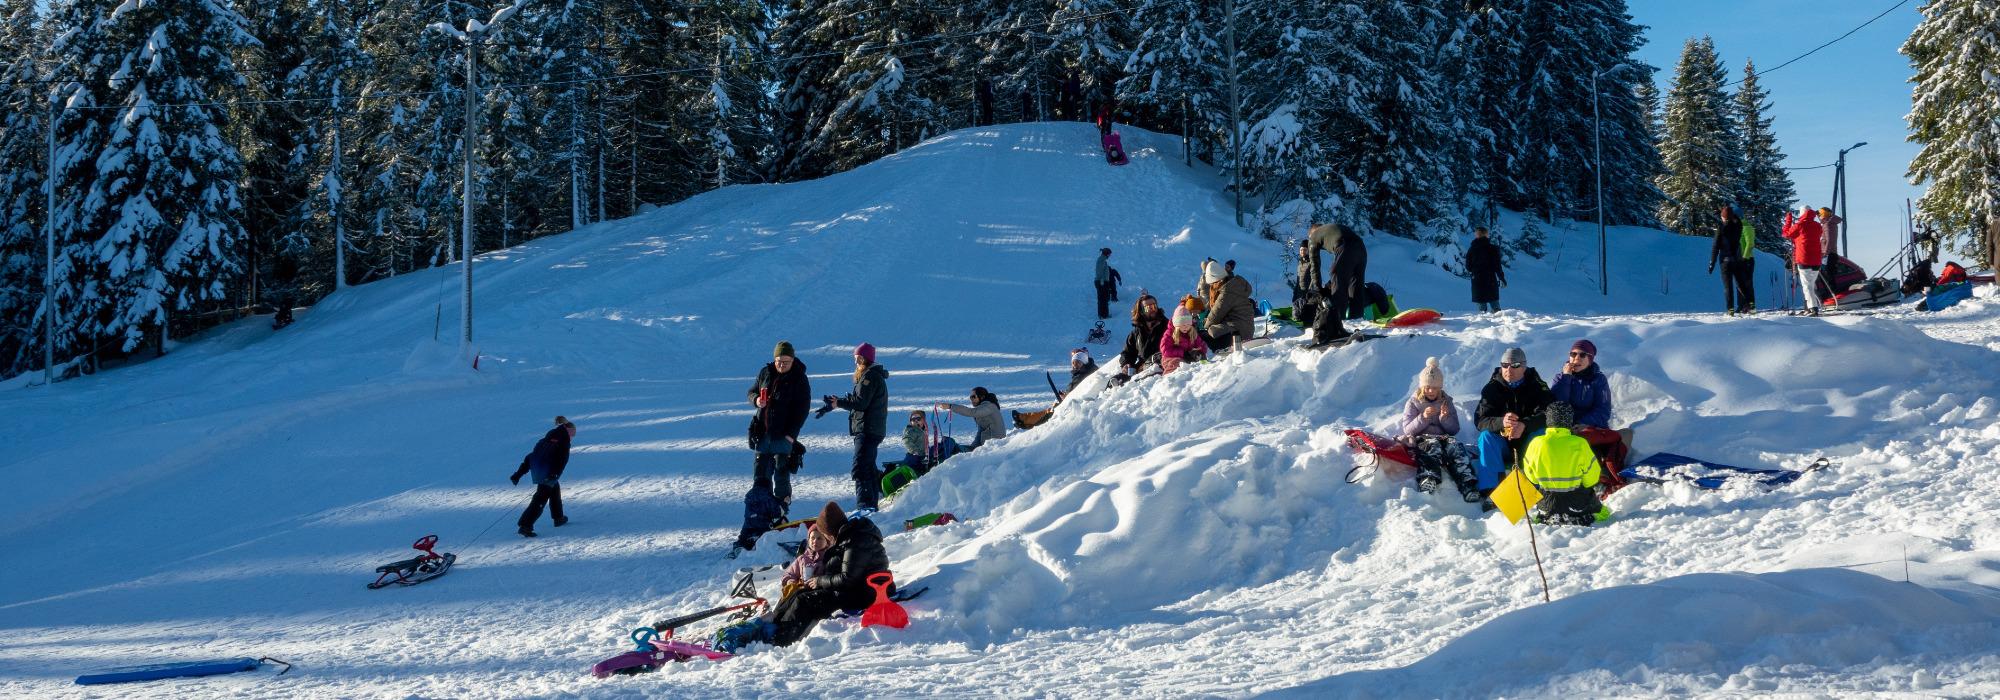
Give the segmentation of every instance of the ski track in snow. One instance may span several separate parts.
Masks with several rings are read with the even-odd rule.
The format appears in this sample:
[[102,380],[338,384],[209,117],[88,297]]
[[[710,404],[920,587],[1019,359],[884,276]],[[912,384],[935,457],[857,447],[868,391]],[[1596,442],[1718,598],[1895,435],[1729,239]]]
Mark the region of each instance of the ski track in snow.
[[[1127,130],[1131,165],[1103,166],[1090,125],[1043,124],[961,130],[843,175],[792,185],[728,187],[668,208],[479,257],[481,372],[459,370],[456,348],[430,340],[436,318],[457,317],[457,271],[436,269],[341,292],[277,334],[253,321],[217,329],[165,358],[58,385],[0,391],[18,439],[1,466],[19,503],[0,517],[0,697],[415,697],[1418,696],[1886,694],[1978,696],[2000,694],[2000,412],[1993,353],[2000,348],[2000,302],[1991,292],[1936,315],[1898,309],[1823,319],[1714,315],[1717,279],[1698,274],[1707,241],[1615,228],[1612,295],[1598,296],[1591,227],[1554,227],[1546,260],[1516,259],[1503,302],[1532,310],[1471,318],[1462,280],[1416,260],[1417,243],[1371,239],[1372,272],[1405,306],[1443,309],[1445,322],[1324,354],[1288,340],[1112,391],[1091,378],[1048,424],[952,461],[899,496],[878,523],[944,509],[966,521],[888,538],[899,581],[929,588],[904,631],[828,622],[798,645],[631,678],[590,679],[588,665],[624,650],[631,627],[719,603],[735,567],[779,562],[774,535],[740,561],[723,561],[749,477],[743,392],[778,338],[797,345],[819,393],[845,393],[852,343],[872,341],[890,370],[892,434],[908,411],[987,385],[1009,409],[1037,409],[1091,322],[1090,261],[1107,244],[1127,282],[1098,361],[1109,363],[1139,287],[1176,299],[1202,257],[1234,258],[1265,299],[1285,305],[1276,245],[1240,233],[1213,177],[1179,165],[1177,139]],[[1824,455],[1836,465],[1781,489],[1631,486],[1609,499],[1619,516],[1601,528],[1536,530],[1554,602],[1545,605],[1526,530],[1471,506],[1376,478],[1348,486],[1343,427],[1390,430],[1426,356],[1438,356],[1466,423],[1500,350],[1518,343],[1551,381],[1571,340],[1588,335],[1599,347],[1619,404],[1613,423],[1636,427],[1634,459],[1662,450],[1746,466],[1799,468]],[[581,424],[563,493],[572,524],[524,541],[510,529],[530,490],[503,481],[557,412]],[[285,658],[296,670],[88,688],[69,684],[79,672],[141,662],[244,655]],[[844,411],[808,423],[794,515],[851,495]],[[459,563],[449,575],[416,587],[364,590],[374,566],[408,556],[407,542],[432,532]],[[1764,275],[1759,299],[1782,299],[1781,278]],[[950,423],[969,442],[970,419]]]

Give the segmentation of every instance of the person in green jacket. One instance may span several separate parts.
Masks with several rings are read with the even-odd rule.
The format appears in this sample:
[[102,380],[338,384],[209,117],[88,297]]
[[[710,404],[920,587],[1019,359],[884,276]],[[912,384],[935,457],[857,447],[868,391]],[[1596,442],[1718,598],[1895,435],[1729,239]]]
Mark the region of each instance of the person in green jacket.
[[1529,443],[1522,457],[1524,476],[1546,495],[1537,505],[1536,521],[1544,523],[1587,526],[1610,519],[1613,512],[1600,502],[1594,490],[1599,481],[1600,467],[1588,441],[1571,433],[1574,424],[1573,409],[1567,402],[1557,401],[1550,404],[1545,411],[1546,428],[1544,433]]

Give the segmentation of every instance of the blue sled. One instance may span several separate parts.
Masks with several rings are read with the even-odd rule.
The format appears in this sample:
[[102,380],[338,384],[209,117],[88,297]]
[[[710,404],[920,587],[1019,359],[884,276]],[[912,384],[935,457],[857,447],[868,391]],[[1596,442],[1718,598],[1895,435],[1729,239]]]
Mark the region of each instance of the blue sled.
[[1732,479],[1748,480],[1768,488],[1784,486],[1798,480],[1806,472],[1786,469],[1753,469],[1709,462],[1675,454],[1662,452],[1635,463],[1620,471],[1618,476],[1630,482],[1661,483],[1676,481],[1691,483],[1700,488],[1712,490],[1719,489]]
[[[198,677],[256,670],[264,661],[254,658],[242,657],[230,659],[215,659],[199,661],[166,663],[116,668],[77,677],[75,683],[79,685],[96,685],[186,677]],[[280,674],[290,670],[290,665],[272,658],[275,663],[283,664],[287,667]]]

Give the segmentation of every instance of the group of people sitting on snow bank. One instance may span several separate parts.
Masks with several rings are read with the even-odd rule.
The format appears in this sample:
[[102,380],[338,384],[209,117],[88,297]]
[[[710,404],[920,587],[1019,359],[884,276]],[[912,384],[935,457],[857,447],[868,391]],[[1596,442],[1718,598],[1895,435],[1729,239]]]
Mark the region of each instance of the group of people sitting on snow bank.
[[1474,446],[1457,441],[1462,425],[1454,399],[1444,390],[1445,378],[1436,358],[1429,358],[1418,375],[1416,393],[1405,403],[1400,437],[1418,460],[1418,489],[1433,493],[1447,478],[1455,484],[1464,500],[1492,507],[1490,496],[1511,469],[1522,466],[1524,476],[1549,496],[1539,503],[1543,521],[1586,525],[1611,517],[1594,490],[1607,479],[1614,485],[1627,455],[1623,435],[1608,428],[1613,403],[1608,379],[1596,362],[1597,348],[1588,339],[1575,341],[1553,386],[1544,382],[1536,369],[1528,366],[1525,352],[1517,347],[1507,349],[1482,390],[1473,421],[1478,434]]
[[[1113,381],[1122,384],[1150,368],[1156,368],[1162,373],[1171,373],[1183,365],[1207,359],[1213,355],[1230,351],[1242,342],[1255,339],[1258,310],[1253,287],[1246,279],[1235,274],[1235,261],[1203,261],[1195,292],[1185,296],[1168,311],[1163,309],[1155,296],[1148,292],[1140,295],[1130,311],[1131,330],[1126,337],[1118,357],[1119,374]],[[1073,373],[1073,384],[1081,379]]]
[[805,546],[786,568],[781,583],[781,601],[765,613],[718,631],[714,649],[730,654],[749,644],[759,642],[786,647],[807,635],[820,622],[840,612],[865,609],[874,599],[873,589],[865,583],[870,575],[890,571],[890,562],[880,529],[865,517],[849,518],[836,502],[827,502],[809,527]]

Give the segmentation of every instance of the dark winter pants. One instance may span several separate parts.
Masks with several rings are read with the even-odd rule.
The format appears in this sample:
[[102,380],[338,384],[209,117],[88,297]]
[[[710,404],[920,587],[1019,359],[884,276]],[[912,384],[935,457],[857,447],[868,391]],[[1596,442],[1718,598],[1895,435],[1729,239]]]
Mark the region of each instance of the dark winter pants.
[[1731,261],[1724,261],[1722,267],[1726,310],[1747,314],[1755,309],[1754,282],[1754,259],[1748,259]]
[[1491,302],[1476,302],[1480,312],[1487,313],[1497,312],[1501,310],[1499,303],[1496,301]]
[[[782,503],[789,503],[792,494],[791,477],[791,469],[787,468],[792,457],[789,443],[781,440],[767,441],[766,449],[760,450],[755,459],[753,477],[753,489],[771,494],[774,499]],[[783,450],[778,453],[771,450]]]
[[1110,318],[1109,304],[1112,294],[1110,282],[1096,282],[1097,313],[1100,320]]
[[855,450],[851,475],[855,483],[857,508],[877,508],[879,504],[881,472],[877,463],[879,445],[884,440],[883,435],[853,435]]
[[552,482],[548,484],[539,484],[528,506],[518,520],[519,529],[532,530],[534,524],[540,517],[546,504],[553,522],[559,523],[567,520],[563,512],[559,483]]
[[1359,280],[1337,279],[1330,285],[1325,298],[1325,305],[1321,308],[1312,325],[1315,343],[1323,343],[1339,340],[1349,335],[1343,324],[1344,319],[1352,313],[1357,313],[1360,300],[1357,295],[1349,295],[1348,288],[1360,285]]
[[872,589],[850,590],[830,589],[808,589],[800,591],[780,602],[774,611],[773,621],[777,628],[772,640],[773,646],[788,646],[808,635],[818,623],[841,611],[864,609],[873,602]]
[[1535,507],[1542,523],[1561,525],[1592,526],[1598,521],[1598,514],[1605,508],[1591,489],[1579,488],[1567,491],[1549,492]]
[[1466,501],[1477,502],[1479,494],[1479,478],[1473,465],[1476,458],[1463,444],[1448,436],[1428,435],[1417,438],[1413,450],[1421,473],[1420,480],[1429,479],[1433,485],[1441,483],[1447,478],[1452,481]]

